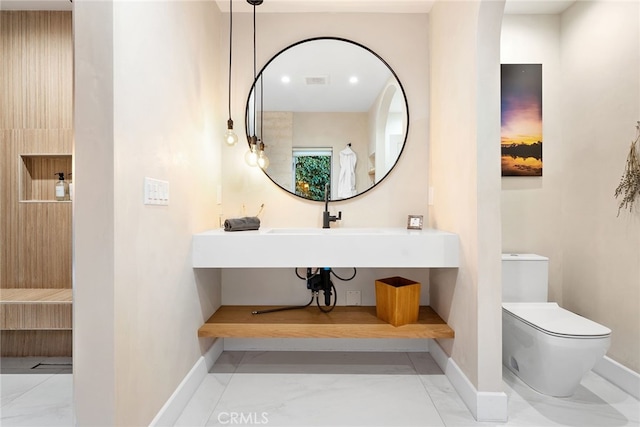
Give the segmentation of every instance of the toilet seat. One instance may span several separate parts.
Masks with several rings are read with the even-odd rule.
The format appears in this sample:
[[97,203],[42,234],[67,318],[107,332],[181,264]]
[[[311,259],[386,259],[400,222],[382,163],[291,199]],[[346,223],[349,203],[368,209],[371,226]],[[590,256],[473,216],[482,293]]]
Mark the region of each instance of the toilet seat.
[[559,307],[557,303],[502,303],[504,311],[534,328],[548,335],[565,338],[576,339],[597,339],[610,336],[611,330],[604,326],[569,311]]

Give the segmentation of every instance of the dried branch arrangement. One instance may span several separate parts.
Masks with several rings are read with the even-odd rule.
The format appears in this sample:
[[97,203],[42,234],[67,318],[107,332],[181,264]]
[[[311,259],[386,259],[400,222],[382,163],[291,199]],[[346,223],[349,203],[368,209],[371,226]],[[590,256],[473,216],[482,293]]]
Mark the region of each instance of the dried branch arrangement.
[[636,126],[636,138],[631,144],[630,150],[627,159],[625,169],[618,186],[615,191],[615,198],[622,197],[618,207],[618,217],[620,213],[620,210],[625,209],[632,210],[636,197],[640,196],[640,154],[638,148],[638,143],[640,139],[640,120]]

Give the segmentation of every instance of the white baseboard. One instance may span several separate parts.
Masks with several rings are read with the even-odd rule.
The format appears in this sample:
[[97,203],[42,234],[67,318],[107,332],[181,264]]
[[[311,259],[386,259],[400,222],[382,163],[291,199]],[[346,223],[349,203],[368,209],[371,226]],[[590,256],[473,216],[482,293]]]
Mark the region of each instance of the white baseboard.
[[223,350],[223,339],[217,339],[204,355],[200,357],[189,372],[182,381],[151,422],[149,426],[173,426],[181,414],[191,398],[219,357]]
[[594,366],[593,371],[621,389],[640,401],[640,375],[634,371],[606,356],[605,356]]
[[430,340],[429,352],[451,383],[473,416],[477,421],[498,422],[506,422],[508,417],[508,399],[506,393],[502,392],[479,392],[451,357],[449,357],[435,340]]
[[430,339],[371,339],[361,338],[355,339],[331,338],[224,338],[224,351],[368,351],[417,352],[428,352]]

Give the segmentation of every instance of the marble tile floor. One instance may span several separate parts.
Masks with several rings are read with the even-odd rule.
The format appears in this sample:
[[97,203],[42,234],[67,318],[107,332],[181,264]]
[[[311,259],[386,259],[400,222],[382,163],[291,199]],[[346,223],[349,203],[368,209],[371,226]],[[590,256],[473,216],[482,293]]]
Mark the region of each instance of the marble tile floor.
[[[504,390],[509,398],[509,419],[507,423],[479,423],[475,421],[448,380],[428,353],[348,352],[224,352],[198,389],[174,426],[256,425],[269,426],[384,426],[392,427],[415,426],[581,426],[633,426],[640,427],[640,402],[592,372],[587,375],[575,395],[569,398],[552,398],[533,391],[507,370],[503,370]],[[7,372],[20,369],[17,361],[8,363],[2,358],[1,392],[2,400],[0,426],[72,426],[72,375],[63,373],[29,374]]]
[[73,426],[72,397],[72,358],[65,358],[29,357],[25,358],[0,358],[0,426],[35,426],[39,427],[54,426]]

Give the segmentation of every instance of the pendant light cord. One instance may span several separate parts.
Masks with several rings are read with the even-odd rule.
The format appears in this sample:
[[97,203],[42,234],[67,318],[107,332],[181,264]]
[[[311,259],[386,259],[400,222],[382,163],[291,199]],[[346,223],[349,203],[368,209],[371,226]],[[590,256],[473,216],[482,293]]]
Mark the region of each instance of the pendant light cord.
[[260,86],[261,90],[260,97],[261,95],[260,104],[260,110],[261,114],[260,121],[260,138],[262,142],[263,143],[264,143],[263,138],[263,123],[264,109],[263,102],[264,98],[263,91],[263,77],[261,72],[260,77]]
[[228,106],[229,120],[231,120],[231,90],[232,82],[231,84],[232,74],[232,45],[233,23],[233,12],[232,8],[233,0],[230,0],[229,3],[230,8],[229,15],[230,13],[229,26],[229,63],[228,86],[228,92],[229,96],[228,101]]
[[253,7],[253,64],[254,80],[253,85],[254,99],[253,136],[256,136],[257,119],[256,116],[257,111],[256,106],[257,102],[255,98],[257,97],[256,88],[256,29],[256,5],[254,2]]

